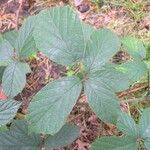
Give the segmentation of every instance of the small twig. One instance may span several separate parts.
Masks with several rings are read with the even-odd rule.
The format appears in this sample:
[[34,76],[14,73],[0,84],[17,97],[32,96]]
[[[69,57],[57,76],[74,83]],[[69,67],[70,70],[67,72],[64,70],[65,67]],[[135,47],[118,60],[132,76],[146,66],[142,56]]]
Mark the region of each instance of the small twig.
[[143,98],[137,98],[124,100],[120,101],[120,103],[127,102],[127,103],[134,102],[139,102],[150,101],[150,95],[147,96]]
[[23,0],[20,0],[19,5],[19,7],[16,13],[16,30],[20,29],[19,28],[19,18],[20,12],[22,8],[23,2]]
[[134,89],[129,89],[119,94],[118,95],[119,98],[121,98],[128,95],[136,92],[144,89],[148,87],[148,84],[145,84],[138,87],[133,88],[135,87],[132,88]]

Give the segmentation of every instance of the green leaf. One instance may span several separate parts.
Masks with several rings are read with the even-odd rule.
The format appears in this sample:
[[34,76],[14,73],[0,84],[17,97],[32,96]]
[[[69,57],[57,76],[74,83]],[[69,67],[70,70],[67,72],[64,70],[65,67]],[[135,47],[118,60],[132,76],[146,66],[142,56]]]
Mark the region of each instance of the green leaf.
[[18,120],[14,121],[10,128],[10,130],[3,132],[0,133],[0,149],[3,150],[34,150],[40,150],[41,148],[42,140],[41,142],[40,134],[36,134],[32,133],[33,134],[28,134],[28,125],[26,121],[16,121]]
[[138,127],[134,120],[130,117],[132,116],[130,116],[126,113],[125,112],[121,112],[118,119],[117,123],[117,127],[124,133],[125,133],[130,136],[133,137],[137,138],[139,136],[138,131]]
[[2,100],[4,101],[0,101],[0,127],[6,124],[14,118],[17,112],[17,111],[19,108],[21,104],[22,103],[12,100]]
[[89,42],[88,40],[87,47],[85,53],[84,60],[84,64],[87,70],[89,70],[86,72],[93,72],[100,69],[102,66],[106,64],[119,49],[120,47],[120,43],[119,39],[116,34],[107,29],[99,29],[101,30],[96,30],[91,36]]
[[0,132],[4,132],[4,131],[8,130],[7,126],[5,125],[4,125],[0,127]]
[[[147,74],[147,68],[146,64],[142,61],[138,59],[135,59],[135,60],[124,63],[118,66],[124,68],[125,71],[126,69],[126,71],[120,74],[120,79],[122,76],[122,82],[119,83],[122,84],[120,83],[124,84],[127,84],[129,88],[130,84],[131,85],[137,81],[139,81],[143,76]],[[123,89],[122,87],[122,90],[125,90],[127,87],[125,89],[125,85]],[[119,71],[117,71],[117,72],[119,76]],[[116,78],[117,80],[117,75]],[[117,82],[116,85],[117,87]]]
[[30,68],[28,64],[15,61],[13,62],[7,66],[4,72],[2,80],[2,86],[6,95],[11,98],[12,98],[18,94],[22,91],[26,83],[26,74],[30,72]]
[[150,137],[150,108],[148,108],[144,110],[140,119],[139,124],[140,136],[144,138]]
[[123,45],[126,49],[127,51],[132,57],[137,58],[141,58],[142,59],[146,57],[146,50],[142,42],[141,40],[140,42],[140,40],[130,36],[126,37],[125,36],[122,40]]
[[104,137],[97,139],[97,141],[92,144],[92,150],[101,150],[99,149],[106,150],[137,150],[138,147],[137,146],[136,139],[129,137],[125,137],[121,138],[117,137],[112,136],[114,137]]
[[73,64],[77,61],[83,57],[84,50],[85,48],[86,42],[90,35],[93,31],[90,26],[81,23],[79,18],[78,17],[72,10],[72,9],[67,6],[68,7],[62,7],[52,8],[48,10],[43,11],[37,15],[36,25],[35,29],[34,36],[38,49],[44,53],[52,60],[58,63],[64,65],[68,65],[66,66]]
[[[82,30],[83,34],[82,32],[84,39],[84,41],[85,45],[86,45],[88,41],[89,41],[91,36],[96,30],[97,29],[95,29],[90,25],[83,22],[81,22],[82,28]],[[86,47],[85,46],[85,48],[86,48]]]
[[28,119],[31,123],[31,130],[33,130],[37,132],[50,134],[53,135],[59,131],[65,123],[68,116],[76,102],[80,94],[82,87],[81,83],[78,77],[73,76],[71,77],[65,77],[61,79],[51,82],[47,85],[34,96],[29,106],[29,113],[27,117]]
[[112,64],[107,64],[104,66],[96,73],[100,75],[99,76],[100,80],[103,80],[106,84],[110,86],[110,88],[114,90],[114,92],[117,92],[122,91],[127,89],[133,84],[137,81],[138,81],[147,73],[147,69],[146,65],[143,61],[139,60],[135,59],[137,60],[129,61],[120,65]]
[[112,89],[108,88],[110,87],[104,83],[102,79],[102,77],[100,81],[99,74],[98,74],[95,73],[90,76],[88,76],[89,79],[85,82],[84,87],[85,92],[88,98],[88,100],[89,104],[92,109],[97,115],[97,116],[105,122],[116,123],[118,116],[118,115],[120,111],[118,100],[116,96],[112,90]]
[[13,31],[9,31],[3,34],[3,38],[7,40],[12,46],[13,47],[15,47],[16,40],[18,35],[18,32],[15,30],[11,30]]
[[1,68],[0,66],[0,83],[2,80],[2,78],[5,68],[3,65]]
[[8,41],[4,40],[3,39],[0,43],[0,66],[6,66],[11,63],[12,63],[12,58],[14,54],[14,50],[12,46],[10,45]]
[[147,149],[148,150],[150,150],[150,138],[148,138],[144,140],[144,144]]
[[79,135],[79,131],[80,131],[78,127],[74,125],[73,125],[68,124],[64,125],[60,131],[53,136],[50,135],[50,137],[49,135],[45,142],[45,147],[50,148],[58,148],[66,146],[72,143]]
[[35,22],[35,17],[28,17],[28,19],[27,19],[19,30],[18,35],[16,42],[15,48],[16,46],[16,51],[21,58],[27,58],[29,57],[36,52],[37,52],[37,50],[35,42],[33,37],[33,33]]

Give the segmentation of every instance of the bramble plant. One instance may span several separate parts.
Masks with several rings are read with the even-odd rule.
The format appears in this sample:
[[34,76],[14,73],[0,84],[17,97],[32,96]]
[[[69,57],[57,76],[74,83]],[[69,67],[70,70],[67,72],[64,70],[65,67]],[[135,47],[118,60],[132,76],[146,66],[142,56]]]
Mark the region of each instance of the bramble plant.
[[[13,31],[3,34],[0,41],[0,65],[2,80],[2,87],[8,99],[0,102],[0,127],[5,130],[0,132],[0,148],[3,150],[7,150],[11,148],[13,150],[19,149],[20,150],[39,150],[41,147],[56,148],[65,146],[71,143],[78,137],[79,131],[78,127],[68,124],[66,120],[80,96],[82,91],[87,96],[89,105],[91,108],[102,121],[115,124],[118,123],[118,118],[122,114],[119,101],[116,95],[116,92],[123,91],[148,73],[147,64],[144,60],[146,57],[146,51],[141,41],[131,37],[126,37],[120,40],[118,36],[108,29],[96,29],[80,21],[76,14],[68,7],[58,7],[42,11],[34,17],[29,17],[18,31]],[[26,74],[31,72],[29,65],[25,62],[26,58],[30,58],[31,56],[36,54],[38,50],[42,52],[53,61],[69,68],[66,76],[54,81],[50,82],[44,87],[33,97],[28,109],[26,120],[13,120],[21,104],[13,99],[14,97],[22,91],[26,82]],[[121,48],[131,56],[131,59],[121,64],[116,64],[112,63],[111,59]],[[147,127],[142,121],[140,126],[144,126],[149,130],[150,123],[148,117],[144,119],[147,121]],[[12,122],[10,129],[4,128],[6,124],[10,123]],[[122,119],[126,119],[126,115],[122,115]],[[122,150],[123,148],[117,147],[117,150]],[[149,143],[145,146],[149,149]],[[127,148],[133,150],[132,146]],[[125,126],[126,122],[121,122]],[[131,141],[126,140],[126,144]],[[40,134],[44,135],[43,139]],[[103,150],[108,148],[102,147]]]
[[109,137],[104,137],[97,139],[97,140],[92,146],[92,150],[99,150],[100,148],[102,149],[109,150],[116,149],[121,150],[125,150],[129,149],[132,150],[136,150],[140,148],[140,146],[144,146],[145,144],[145,148],[150,149],[150,109],[148,108],[143,111],[139,124],[136,124],[132,118],[128,114],[124,112],[120,113],[119,117],[118,118],[117,125],[118,129],[124,133],[125,135],[122,137],[111,136]]

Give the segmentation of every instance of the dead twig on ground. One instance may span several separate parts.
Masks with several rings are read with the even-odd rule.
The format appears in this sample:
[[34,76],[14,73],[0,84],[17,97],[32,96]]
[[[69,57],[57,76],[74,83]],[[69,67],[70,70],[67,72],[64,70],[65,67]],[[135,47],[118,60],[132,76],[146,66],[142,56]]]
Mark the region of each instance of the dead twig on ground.
[[16,13],[16,30],[20,29],[19,28],[19,16],[22,8],[23,2],[25,0],[20,0],[19,5],[19,7]]

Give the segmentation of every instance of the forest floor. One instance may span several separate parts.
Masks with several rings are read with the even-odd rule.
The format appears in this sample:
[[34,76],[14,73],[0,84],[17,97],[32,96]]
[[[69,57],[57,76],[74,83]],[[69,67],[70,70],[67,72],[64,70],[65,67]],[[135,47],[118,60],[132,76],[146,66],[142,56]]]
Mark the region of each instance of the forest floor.
[[[0,31],[1,33],[17,28],[18,24],[20,26],[24,18],[28,17],[26,16],[37,14],[41,10],[52,7],[58,6],[62,6],[68,4],[76,10],[80,18],[87,23],[91,24],[96,28],[100,28],[105,27],[109,28],[114,31],[121,36],[131,35],[140,38],[145,43],[149,42],[150,36],[150,4],[149,0],[113,0],[108,2],[106,1],[102,4],[97,3],[87,0],[61,1],[57,0],[26,0],[22,3],[22,7],[19,6],[21,1],[15,0],[2,0],[0,3]],[[118,133],[116,127],[110,124],[106,124],[99,120],[96,116],[90,109],[87,102],[85,95],[81,95],[81,96],[70,115],[68,121],[76,124],[81,128],[79,137],[73,144],[59,150],[90,150],[90,145],[98,136],[109,135],[117,135]],[[51,80],[57,79],[65,75],[66,69],[65,67],[56,64],[50,60],[41,53],[38,53],[38,57],[34,59],[28,61],[32,69],[32,73],[27,76],[27,83],[22,93],[20,93],[15,99],[22,100],[23,104],[21,110],[20,108],[20,113],[26,114],[28,105],[33,96],[45,85]],[[136,84],[128,90],[118,93],[118,96],[121,100],[125,97],[132,97],[136,96],[143,90],[149,86],[145,83],[139,83],[141,84]],[[132,110],[132,113],[136,115],[137,111],[136,108],[143,104],[130,105],[129,103],[121,103],[121,109],[124,111]],[[118,53],[115,59],[126,59],[126,55],[122,53]],[[2,95],[2,90],[0,87],[0,98],[5,95]]]

